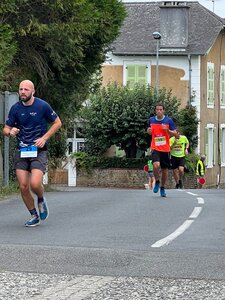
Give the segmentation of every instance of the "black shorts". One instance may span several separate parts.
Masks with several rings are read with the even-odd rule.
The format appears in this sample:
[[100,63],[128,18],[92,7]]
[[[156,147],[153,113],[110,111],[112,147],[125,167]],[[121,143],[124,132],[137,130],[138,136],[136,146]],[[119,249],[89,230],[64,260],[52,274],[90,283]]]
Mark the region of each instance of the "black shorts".
[[148,171],[148,174],[149,178],[155,177],[154,176],[153,171]]
[[155,162],[160,162],[160,166],[162,169],[169,168],[170,166],[170,152],[163,152],[155,150],[153,150],[151,154],[152,154],[152,160],[153,164]]
[[180,166],[184,167],[185,165],[185,157],[176,157],[171,155],[171,163],[172,169],[176,169]]
[[39,150],[37,156],[38,157],[22,158],[20,156],[20,151],[17,151],[15,155],[14,162],[14,167],[15,171],[17,169],[25,170],[31,172],[32,169],[38,169],[45,173],[47,165],[48,158],[47,151],[45,150]]

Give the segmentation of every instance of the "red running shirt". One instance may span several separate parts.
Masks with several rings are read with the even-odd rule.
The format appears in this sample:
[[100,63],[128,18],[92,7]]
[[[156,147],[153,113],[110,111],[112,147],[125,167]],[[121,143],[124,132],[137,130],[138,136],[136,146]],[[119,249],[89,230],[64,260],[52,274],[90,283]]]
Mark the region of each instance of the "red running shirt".
[[150,126],[152,130],[152,134],[151,149],[163,152],[170,152],[170,145],[169,141],[170,137],[170,134],[163,129],[162,125],[163,123],[163,126],[171,130],[175,130],[176,128],[175,124],[172,119],[167,116],[164,116],[164,118],[160,120],[157,120],[155,116],[149,119],[149,126]]

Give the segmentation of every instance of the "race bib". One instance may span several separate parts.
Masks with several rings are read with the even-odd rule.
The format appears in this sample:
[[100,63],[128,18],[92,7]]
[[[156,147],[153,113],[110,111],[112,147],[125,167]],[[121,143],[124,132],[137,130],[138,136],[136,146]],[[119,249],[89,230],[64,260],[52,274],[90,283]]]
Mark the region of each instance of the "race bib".
[[157,146],[161,146],[166,144],[166,137],[164,136],[160,136],[162,137],[155,137],[155,145]]
[[26,147],[20,148],[20,157],[22,158],[37,157],[37,147],[35,146],[30,146]]
[[178,145],[174,147],[173,153],[176,155],[182,155],[183,151],[183,149],[181,145]]

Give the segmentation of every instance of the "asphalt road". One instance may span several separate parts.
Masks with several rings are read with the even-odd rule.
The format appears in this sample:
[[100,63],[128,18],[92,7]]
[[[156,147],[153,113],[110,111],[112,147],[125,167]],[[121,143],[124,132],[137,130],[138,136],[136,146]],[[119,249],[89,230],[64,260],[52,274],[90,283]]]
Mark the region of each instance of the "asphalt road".
[[39,226],[34,228],[27,228],[23,226],[29,216],[22,202],[19,197],[0,201],[0,299],[83,299],[87,300],[102,299],[136,299],[225,299],[225,203],[224,190],[211,189],[193,190],[168,190],[168,198],[162,198],[148,190],[142,190],[75,188],[70,191],[59,191],[46,193],[50,210],[50,217]]

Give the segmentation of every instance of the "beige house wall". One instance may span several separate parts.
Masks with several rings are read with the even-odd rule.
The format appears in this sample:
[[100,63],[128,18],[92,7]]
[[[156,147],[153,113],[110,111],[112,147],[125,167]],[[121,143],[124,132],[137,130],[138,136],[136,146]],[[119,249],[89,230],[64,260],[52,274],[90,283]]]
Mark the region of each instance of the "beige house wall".
[[102,67],[102,79],[103,77],[102,84],[103,86],[107,86],[110,83],[115,82],[121,85],[123,84],[123,66],[117,65],[107,65]]
[[[180,79],[185,75],[185,71],[180,69],[159,65],[159,88],[164,88],[172,90],[172,95],[176,97],[181,100],[181,107],[183,107],[187,104],[188,98],[188,81]],[[103,86],[108,86],[106,85],[112,82],[115,82],[122,85],[123,83],[123,66],[115,65],[106,65],[102,67],[102,74],[103,80],[102,82]],[[152,81],[150,85],[155,86],[156,71],[156,67],[154,64],[151,68],[151,75]]]
[[[218,159],[219,155],[218,149],[219,144],[218,137],[219,132],[218,129],[221,123],[225,123],[225,109],[220,107],[220,71],[221,65],[225,65],[225,36],[220,34],[214,45],[210,50],[207,55],[201,57],[201,76],[200,81],[201,85],[200,98],[200,137],[201,135],[200,144],[200,152],[204,154],[205,148],[205,129],[207,124],[211,123],[216,127],[217,133],[217,154],[216,165],[212,168],[206,168],[206,179],[208,182],[217,183],[218,174],[222,173],[221,174],[221,183],[225,184],[225,167],[220,168]],[[207,63],[214,63],[214,92],[215,102],[213,108],[207,108]]]
[[[184,70],[165,66],[160,65],[159,68],[159,88],[165,88],[171,90],[172,90],[172,95],[177,97],[181,102],[181,108],[185,107],[187,103],[188,99],[188,82],[187,80],[183,80],[181,79],[185,74]],[[152,80],[152,85],[155,86],[155,82],[156,74],[155,76],[156,67],[152,65],[152,72],[151,76]]]

